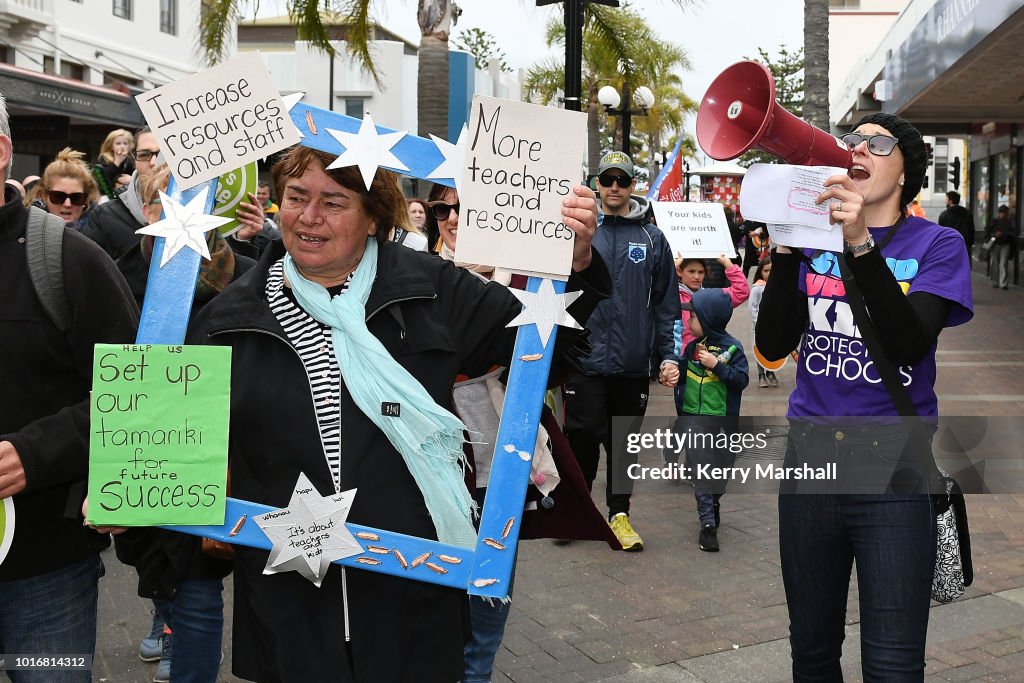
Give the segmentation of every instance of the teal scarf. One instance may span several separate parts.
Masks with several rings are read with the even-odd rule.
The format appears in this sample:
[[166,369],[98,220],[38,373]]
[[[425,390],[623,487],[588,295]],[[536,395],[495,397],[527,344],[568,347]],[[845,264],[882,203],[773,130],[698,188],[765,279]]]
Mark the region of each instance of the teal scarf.
[[[377,273],[378,242],[370,236],[363,256],[350,281],[347,291],[332,298],[324,287],[301,276],[289,253],[284,260],[284,272],[299,305],[315,319],[331,327],[334,351],[342,377],[357,406],[385,435],[402,456],[422,494],[440,542],[468,548],[476,547],[476,534],[472,522],[474,504],[463,479],[460,464],[465,456],[462,449],[464,424],[454,415],[437,404],[420,383],[392,357],[379,340],[370,333],[365,322],[365,305]],[[400,417],[382,415],[382,404],[398,402],[401,398]]]

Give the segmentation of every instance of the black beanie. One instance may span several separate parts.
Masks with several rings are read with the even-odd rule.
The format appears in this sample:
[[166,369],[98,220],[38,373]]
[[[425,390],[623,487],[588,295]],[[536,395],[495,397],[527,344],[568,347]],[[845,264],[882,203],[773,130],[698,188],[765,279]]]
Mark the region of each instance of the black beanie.
[[876,113],[864,116],[856,125],[855,129],[866,123],[873,123],[883,127],[898,139],[898,144],[904,156],[904,183],[901,196],[900,205],[901,210],[908,206],[921,190],[928,164],[926,147],[920,132],[911,124],[899,116],[883,113]]

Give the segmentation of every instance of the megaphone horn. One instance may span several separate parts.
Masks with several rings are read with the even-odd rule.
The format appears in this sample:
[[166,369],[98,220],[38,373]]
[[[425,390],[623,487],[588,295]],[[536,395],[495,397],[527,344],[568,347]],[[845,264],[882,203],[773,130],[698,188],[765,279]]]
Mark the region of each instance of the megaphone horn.
[[751,149],[758,149],[779,157],[791,164],[834,166],[848,168],[852,165],[852,155],[844,143],[828,133],[805,122],[788,111],[777,102],[773,74],[763,65],[754,61],[743,61],[728,67],[712,82],[699,107],[696,130],[699,145],[713,159],[721,161],[737,158]]

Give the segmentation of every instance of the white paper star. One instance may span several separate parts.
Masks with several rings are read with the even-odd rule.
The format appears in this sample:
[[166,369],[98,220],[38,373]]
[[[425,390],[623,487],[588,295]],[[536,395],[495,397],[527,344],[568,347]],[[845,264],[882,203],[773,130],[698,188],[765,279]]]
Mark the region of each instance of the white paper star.
[[[304,96],[304,92],[298,92],[287,95],[281,97],[286,107],[286,110],[290,112],[294,107]],[[300,139],[305,137],[303,133],[300,130],[298,131]]]
[[406,171],[410,170],[390,151],[407,133],[403,131],[383,134],[378,133],[370,115],[366,114],[362,120],[358,134],[354,134],[328,128],[327,132],[345,147],[345,151],[333,162],[328,166],[328,170],[351,166],[358,166],[367,189],[371,187],[372,181],[378,167],[383,166]]
[[507,324],[508,328],[535,323],[543,346],[546,347],[554,326],[558,325],[578,329],[583,329],[566,310],[583,292],[577,291],[557,295],[550,279],[544,278],[537,293],[514,289],[508,290],[523,303],[524,309],[517,317]]
[[253,518],[273,544],[264,573],[271,574],[287,571],[296,571],[319,587],[331,563],[335,560],[362,553],[363,549],[344,524],[356,493],[355,489],[325,497],[319,495],[304,473],[300,474],[287,508],[276,510]]
[[444,161],[439,165],[428,175],[426,179],[450,179],[454,181],[456,189],[461,195],[461,187],[463,174],[465,167],[466,148],[468,143],[468,127],[465,123],[456,142],[453,144],[432,134],[430,136],[441,153],[444,157]]
[[211,258],[206,242],[205,233],[231,221],[231,217],[219,217],[204,213],[209,189],[208,185],[185,206],[162,191],[159,192],[165,217],[159,221],[137,230],[136,233],[166,238],[160,265],[161,268],[183,248],[188,247],[207,259]]

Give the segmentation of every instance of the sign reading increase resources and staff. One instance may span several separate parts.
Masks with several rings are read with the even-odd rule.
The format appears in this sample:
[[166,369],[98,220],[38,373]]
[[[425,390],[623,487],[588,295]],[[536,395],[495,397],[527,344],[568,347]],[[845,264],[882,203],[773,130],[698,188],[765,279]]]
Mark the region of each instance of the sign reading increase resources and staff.
[[89,522],[101,526],[126,526],[223,524],[225,512],[230,372],[230,351],[229,347],[165,345],[100,345],[95,348],[90,430]]
[[736,254],[722,205],[718,203],[672,202],[654,202],[654,211],[659,229],[664,233],[674,254],[686,257],[713,258],[723,254],[732,258]]
[[147,92],[136,97],[147,123],[161,141],[161,151],[180,187],[188,189],[297,143],[299,135],[259,53],[246,53],[234,59],[186,78]]
[[586,139],[586,114],[488,97],[478,96],[473,98],[464,172],[460,194],[459,236],[456,257],[460,262],[490,265],[524,273],[539,274],[565,279],[571,271],[574,233],[561,219],[562,201],[572,194],[572,187],[581,181]]

